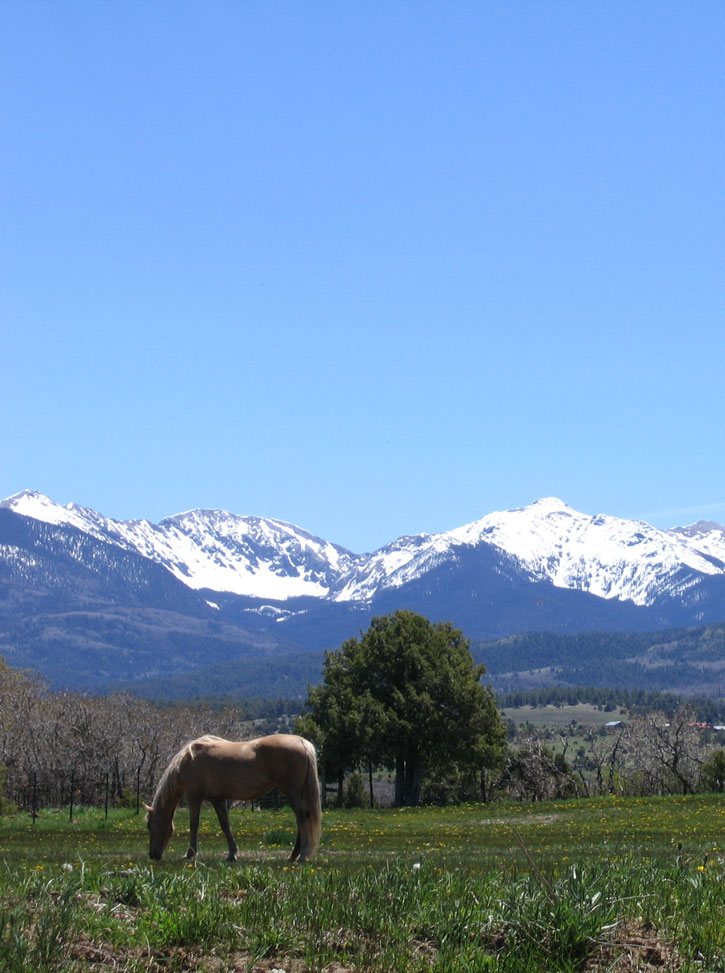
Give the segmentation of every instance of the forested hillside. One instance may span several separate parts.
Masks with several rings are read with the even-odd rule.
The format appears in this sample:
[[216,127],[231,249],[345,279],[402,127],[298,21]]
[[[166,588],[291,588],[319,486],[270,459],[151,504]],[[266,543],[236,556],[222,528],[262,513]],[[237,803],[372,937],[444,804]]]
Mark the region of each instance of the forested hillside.
[[[725,697],[725,624],[696,628],[632,634],[591,632],[574,635],[534,632],[486,642],[471,641],[471,651],[476,662],[486,664],[485,679],[499,693],[572,686],[591,686],[690,696]],[[137,694],[154,699],[174,699],[210,695],[226,695],[239,698],[283,696],[289,698],[305,698],[308,686],[320,682],[324,653],[306,651],[210,664],[183,675],[162,677],[126,685]]]
[[568,685],[632,688],[650,691],[717,696],[725,696],[725,623],[698,628],[676,629],[663,632],[635,633],[630,634],[599,632],[565,635],[541,632],[521,634],[495,641],[472,643],[473,657],[485,663],[490,682],[500,692]]

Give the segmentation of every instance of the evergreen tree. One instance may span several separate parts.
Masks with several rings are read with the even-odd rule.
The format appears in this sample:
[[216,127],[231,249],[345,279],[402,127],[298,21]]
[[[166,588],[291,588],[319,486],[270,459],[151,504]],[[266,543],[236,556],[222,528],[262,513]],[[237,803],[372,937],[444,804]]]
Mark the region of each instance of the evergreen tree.
[[725,792],[725,748],[721,748],[714,751],[709,760],[704,763],[702,769],[703,782],[706,789],[720,793]]
[[375,618],[362,637],[348,639],[339,650],[326,653],[322,683],[309,691],[309,712],[300,720],[299,729],[321,744],[325,770],[341,779],[345,771],[361,766],[387,766],[395,770],[396,805],[417,804],[424,779],[446,774],[451,768],[483,770],[500,762],[505,742],[505,728],[491,690],[479,683],[486,667],[473,664],[468,640],[448,622],[433,624],[423,617],[410,611],[399,611],[391,615]]

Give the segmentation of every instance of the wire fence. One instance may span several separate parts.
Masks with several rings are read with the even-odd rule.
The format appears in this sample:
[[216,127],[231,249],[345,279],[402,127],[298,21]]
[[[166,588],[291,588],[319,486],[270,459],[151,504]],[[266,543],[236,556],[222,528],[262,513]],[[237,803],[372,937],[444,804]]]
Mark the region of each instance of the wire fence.
[[142,767],[138,766],[131,780],[127,773],[122,779],[113,766],[95,774],[80,773],[73,768],[52,773],[34,770],[27,777],[14,779],[13,787],[6,787],[6,797],[16,808],[30,813],[34,822],[41,810],[67,808],[71,821],[75,807],[82,806],[103,807],[107,818],[109,809],[115,807],[133,808],[139,814],[142,806]]

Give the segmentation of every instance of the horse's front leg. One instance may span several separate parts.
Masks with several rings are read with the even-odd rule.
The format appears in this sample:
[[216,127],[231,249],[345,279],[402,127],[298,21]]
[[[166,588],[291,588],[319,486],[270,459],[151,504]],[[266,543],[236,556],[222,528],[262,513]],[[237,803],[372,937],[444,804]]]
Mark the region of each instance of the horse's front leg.
[[229,850],[227,858],[228,861],[236,861],[238,849],[231,831],[226,801],[226,799],[219,799],[212,802],[215,810],[223,833],[227,841]]
[[202,800],[199,798],[188,796],[189,811],[190,817],[190,830],[189,847],[185,857],[187,859],[192,859],[196,856],[198,844],[198,834],[201,806]]

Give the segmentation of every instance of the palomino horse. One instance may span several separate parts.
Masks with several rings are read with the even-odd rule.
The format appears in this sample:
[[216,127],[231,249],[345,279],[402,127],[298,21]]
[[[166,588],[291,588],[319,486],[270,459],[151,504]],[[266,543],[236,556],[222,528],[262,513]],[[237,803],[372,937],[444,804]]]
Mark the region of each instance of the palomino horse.
[[320,841],[321,809],[315,750],[310,742],[299,736],[277,734],[245,742],[233,742],[208,734],[185,745],[170,762],[157,787],[151,806],[145,805],[150,836],[149,853],[152,859],[160,860],[173,832],[173,814],[183,795],[187,799],[190,815],[190,843],[185,858],[193,858],[197,851],[198,831],[201,803],[206,799],[212,803],[229,847],[228,861],[236,861],[238,849],[231,832],[227,809],[227,800],[252,800],[278,787],[288,800],[296,816],[297,836],[290,858],[301,862],[314,854]]

